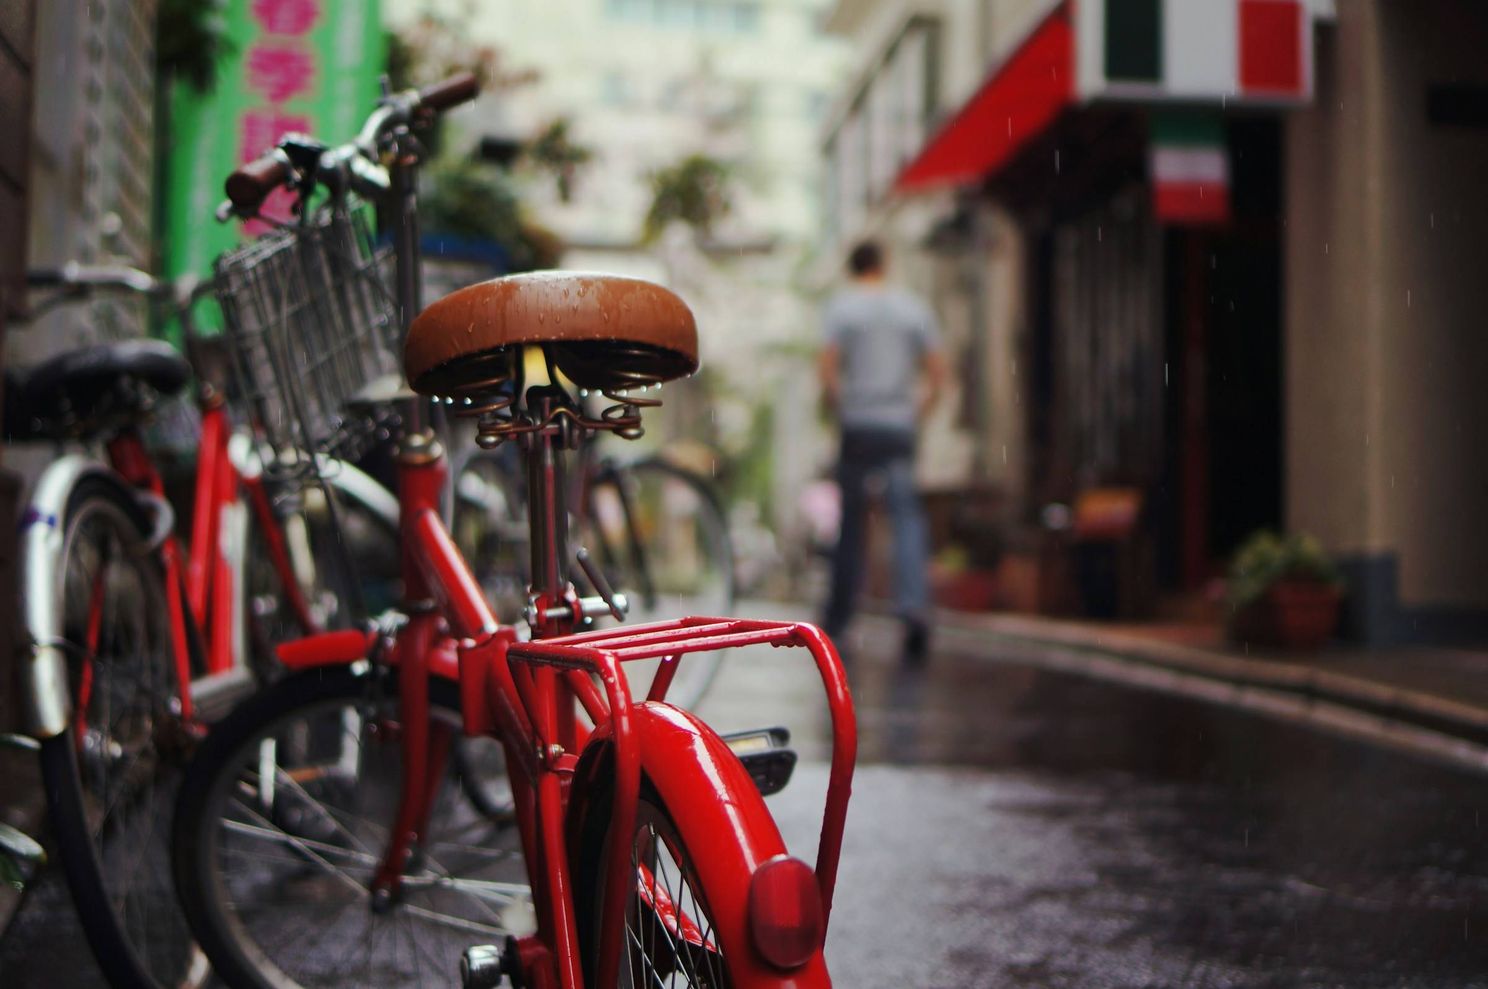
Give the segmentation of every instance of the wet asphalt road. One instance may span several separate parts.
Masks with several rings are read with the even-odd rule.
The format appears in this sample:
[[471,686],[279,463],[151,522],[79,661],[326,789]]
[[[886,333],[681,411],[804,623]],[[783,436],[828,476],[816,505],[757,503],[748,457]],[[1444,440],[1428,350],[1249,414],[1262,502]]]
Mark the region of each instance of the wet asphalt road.
[[[849,640],[861,734],[860,760],[827,954],[837,985],[856,987],[1488,987],[1488,781],[1288,726],[1179,699],[998,663],[987,657],[937,651],[926,671],[908,674],[897,665],[893,627],[863,620]],[[723,728],[785,723],[793,729],[803,761],[789,789],[770,800],[794,851],[811,860],[826,778],[824,714],[812,673],[792,651],[762,650],[733,658],[701,712]],[[100,974],[82,949],[59,882],[48,876],[0,943],[0,987],[97,986]]]
[[[1488,781],[1285,725],[1176,698],[941,651],[924,674],[899,669],[892,626],[868,622],[850,641],[862,747],[827,957],[838,985],[879,987],[1488,987]],[[798,734],[807,763],[790,789],[772,800],[795,851],[809,857],[825,778],[819,729]],[[798,723],[812,724],[807,684],[778,657],[760,656],[758,669],[736,670],[716,688],[713,715],[725,724],[748,715],[772,678],[789,679]]]

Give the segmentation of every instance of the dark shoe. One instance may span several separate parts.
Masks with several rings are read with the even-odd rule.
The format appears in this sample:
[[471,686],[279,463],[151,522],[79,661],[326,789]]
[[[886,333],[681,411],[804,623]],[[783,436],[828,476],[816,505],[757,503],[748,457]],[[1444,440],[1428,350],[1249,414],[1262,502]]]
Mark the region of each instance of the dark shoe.
[[922,620],[906,620],[902,656],[903,664],[910,667],[921,667],[927,662],[929,650],[929,625]]

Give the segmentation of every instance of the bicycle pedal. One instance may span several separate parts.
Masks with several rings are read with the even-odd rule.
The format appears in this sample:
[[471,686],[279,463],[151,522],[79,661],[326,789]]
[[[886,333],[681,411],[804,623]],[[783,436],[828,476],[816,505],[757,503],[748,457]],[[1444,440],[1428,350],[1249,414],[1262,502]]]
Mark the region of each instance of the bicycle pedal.
[[465,950],[461,959],[460,969],[462,989],[494,989],[500,985],[505,975],[505,970],[501,949],[494,945],[476,945]]
[[488,944],[471,946],[462,953],[460,965],[461,989],[494,989],[502,985],[503,979],[507,980],[512,989],[527,989],[520,959],[521,953],[517,939],[509,934],[502,946]]
[[748,730],[724,734],[721,738],[741,761],[762,795],[769,796],[782,790],[789,782],[797,761],[797,754],[789,747],[790,733],[782,725],[769,728]]

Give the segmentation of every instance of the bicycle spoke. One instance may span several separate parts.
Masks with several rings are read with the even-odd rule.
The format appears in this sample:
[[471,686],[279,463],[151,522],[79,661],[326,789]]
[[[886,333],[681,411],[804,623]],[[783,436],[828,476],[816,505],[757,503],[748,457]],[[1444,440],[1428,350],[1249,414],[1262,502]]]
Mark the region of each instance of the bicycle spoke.
[[469,893],[483,900],[489,899],[505,903],[526,899],[530,894],[529,886],[517,883],[445,877],[434,877],[404,876],[403,883],[405,888],[418,891],[437,889]]
[[296,793],[316,812],[334,828],[346,836],[346,838],[359,846],[365,851],[370,851],[336,816],[332,811],[310,795],[291,773],[282,767],[276,767],[275,779],[284,781]]
[[[379,858],[359,849],[350,849],[311,839],[292,835],[272,826],[260,827],[241,822],[227,821],[223,823],[224,830],[253,837],[258,837],[270,842],[285,844],[306,851],[313,851],[346,857],[372,868],[379,864]],[[294,858],[282,861],[302,861]],[[240,850],[233,854],[244,855]]]
[[[297,848],[318,864],[328,873],[339,879],[350,888],[356,890],[359,894],[365,891],[365,887],[354,879],[337,868],[323,857],[319,855],[306,844],[305,840],[274,828],[271,822],[251,808],[243,807],[244,811],[259,821],[266,829],[277,830]],[[223,822],[225,826],[231,822]]]
[[399,909],[423,918],[449,929],[465,931],[488,937],[506,934],[505,928],[483,924],[435,911],[431,909],[403,903]]
[[[414,947],[414,956],[416,960],[421,954],[429,959],[433,965],[435,971],[444,971],[449,964],[451,960],[437,958],[433,953],[433,949],[425,944],[421,939],[417,938],[414,930],[410,926],[409,935]],[[417,985],[425,985],[429,984],[424,980],[421,967]]]

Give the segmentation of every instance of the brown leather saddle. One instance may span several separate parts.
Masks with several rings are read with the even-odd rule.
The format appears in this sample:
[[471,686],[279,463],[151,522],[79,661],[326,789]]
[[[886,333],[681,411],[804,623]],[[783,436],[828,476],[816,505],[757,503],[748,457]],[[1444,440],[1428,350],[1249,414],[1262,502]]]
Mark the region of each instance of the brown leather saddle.
[[414,390],[427,395],[454,397],[480,390],[509,371],[526,346],[542,346],[558,369],[579,387],[600,391],[624,389],[683,377],[697,370],[697,333],[693,314],[679,296],[651,282],[610,275],[567,272],[539,272],[498,278],[459,290],[429,306],[412,324],[405,346],[404,361],[407,378]]

